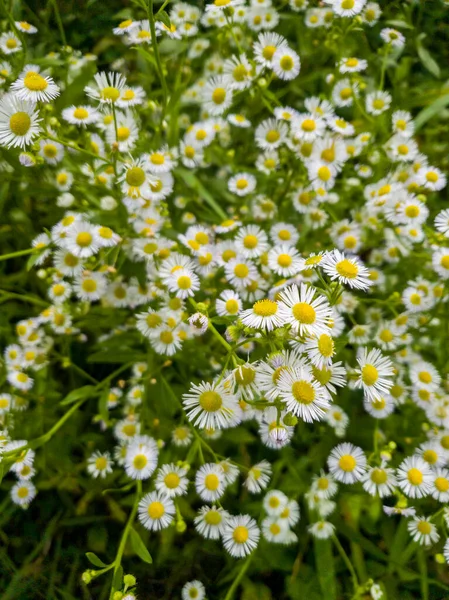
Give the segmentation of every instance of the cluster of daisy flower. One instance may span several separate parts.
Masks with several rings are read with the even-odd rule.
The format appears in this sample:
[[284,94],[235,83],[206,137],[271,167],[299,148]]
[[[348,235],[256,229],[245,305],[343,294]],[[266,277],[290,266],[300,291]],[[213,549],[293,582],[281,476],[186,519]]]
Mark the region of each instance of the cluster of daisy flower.
[[[93,420],[101,439],[96,450],[86,452],[82,469],[107,488],[111,478],[137,490],[126,536],[136,522],[153,533],[172,527],[181,535],[189,526],[205,539],[219,541],[231,556],[239,559],[254,552],[262,539],[271,544],[295,544],[302,501],[311,537],[338,541],[339,491],[349,486],[380,501],[385,515],[406,517],[410,538],[424,546],[439,544],[449,564],[449,422],[449,390],[447,346],[449,258],[449,210],[440,206],[438,193],[447,186],[446,175],[422,153],[416,137],[414,115],[397,105],[386,84],[389,65],[398,62],[408,43],[397,18],[389,28],[380,4],[363,0],[290,0],[279,9],[271,0],[213,0],[204,10],[181,1],[153,15],[136,1],[135,15],[113,27],[112,38],[128,60],[115,61],[111,70],[95,72],[95,57],[62,49],[59,63],[27,59],[28,34],[39,36],[36,26],[18,21],[0,36],[0,142],[5,175],[14,177],[13,165],[20,163],[23,190],[33,195],[32,175],[39,173],[53,222],[29,242],[29,266],[35,268],[42,291],[40,314],[15,322],[15,339],[3,349],[5,377],[0,396],[0,451],[4,469],[19,480],[9,489],[12,502],[26,510],[36,495],[34,463],[47,436],[22,440],[20,412],[31,415],[45,395],[37,387],[54,364],[73,370],[92,385],[66,390],[64,413],[47,438],[57,434],[74,410],[93,397],[100,399]],[[289,461],[311,450],[300,442],[305,434],[311,445],[329,441],[323,461],[301,477],[302,497],[284,485],[275,464],[290,446]],[[87,357],[104,348],[103,356],[128,349],[132,358],[101,382],[71,360],[69,344],[81,344]],[[338,40],[322,82],[308,86],[313,64],[298,48],[331,34]],[[85,584],[114,568],[113,590],[124,600],[135,599],[133,575],[118,581],[116,562],[98,571],[85,571]],[[361,31],[368,31],[383,62],[361,58]],[[205,598],[205,585],[195,579],[182,587],[182,599]],[[89,73],[91,80],[78,97],[70,97],[70,83]],[[228,511],[226,502],[263,493],[263,499]],[[284,15],[296,19],[299,35],[279,33]],[[384,592],[374,582],[362,589],[378,599]],[[245,430],[252,440],[243,453],[237,441]],[[171,403],[170,416],[161,417],[160,402]],[[184,501],[201,503],[186,513]]]

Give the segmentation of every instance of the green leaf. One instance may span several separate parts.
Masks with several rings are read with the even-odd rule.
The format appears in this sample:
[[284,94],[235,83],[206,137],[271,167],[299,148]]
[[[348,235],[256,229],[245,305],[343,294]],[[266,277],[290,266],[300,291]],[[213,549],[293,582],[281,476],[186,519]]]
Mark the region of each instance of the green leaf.
[[161,21],[167,28],[170,28],[171,26],[171,22],[168,14],[164,11],[159,11],[156,16],[157,20]]
[[97,567],[102,568],[109,566],[106,564],[92,552],[88,552],[85,554],[90,563]]
[[426,123],[435,116],[439,114],[449,103],[449,94],[445,94],[436,100],[431,104],[422,110],[417,116],[414,122],[415,124],[415,131],[417,131]]
[[337,591],[335,574],[334,559],[332,551],[332,544],[330,539],[323,539],[323,540],[315,538],[314,540],[315,560],[320,588],[323,595],[327,600],[336,600],[337,596]]
[[100,415],[103,421],[107,421],[109,417],[108,408],[109,389],[107,388],[101,395],[99,398],[98,405],[98,412]]
[[149,52],[138,46],[133,46],[132,49],[137,51],[142,57],[145,60],[150,63],[157,68],[157,63],[153,54],[150,54]]
[[71,404],[83,398],[85,398],[95,393],[97,389],[95,386],[90,385],[86,385],[74,390],[67,395],[60,403],[62,406],[66,405]]
[[140,362],[145,361],[147,357],[144,353],[135,351],[123,351],[119,352],[108,350],[110,351],[104,351],[92,354],[88,359],[88,363],[125,363],[133,361],[136,362]]
[[132,548],[142,561],[148,564],[152,564],[153,560],[148,550],[144,544],[140,536],[135,529],[131,527],[130,532],[130,539]]
[[418,55],[424,67],[433,75],[437,78],[439,78],[441,74],[440,69],[437,63],[433,58],[428,50],[423,46],[422,41],[425,37],[425,34],[421,34],[416,41],[417,45],[417,49]]
[[30,256],[27,261],[26,266],[26,270],[29,271],[30,271],[33,266],[34,266],[38,259],[42,256],[43,252],[39,252],[41,253],[35,253]]
[[213,209],[220,218],[224,220],[227,218],[225,213],[217,203],[213,197],[203,185],[199,179],[191,172],[186,169],[179,168],[175,170],[175,174],[179,175],[183,180],[186,185],[198,193]]

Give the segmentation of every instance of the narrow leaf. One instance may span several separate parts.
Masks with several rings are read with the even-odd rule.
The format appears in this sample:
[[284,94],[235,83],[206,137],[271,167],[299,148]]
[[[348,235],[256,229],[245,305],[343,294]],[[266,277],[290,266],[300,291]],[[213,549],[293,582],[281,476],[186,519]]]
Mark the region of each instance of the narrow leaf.
[[134,551],[139,557],[144,562],[148,564],[152,564],[153,560],[148,550],[144,544],[140,536],[135,529],[131,528],[130,531],[130,537],[131,545]]
[[90,563],[97,567],[102,568],[109,566],[107,565],[98,557],[92,552],[88,552],[87,551],[86,556]]
[[71,404],[83,398],[85,398],[95,393],[96,391],[96,387],[91,385],[86,385],[71,392],[61,401],[60,405],[66,405]]

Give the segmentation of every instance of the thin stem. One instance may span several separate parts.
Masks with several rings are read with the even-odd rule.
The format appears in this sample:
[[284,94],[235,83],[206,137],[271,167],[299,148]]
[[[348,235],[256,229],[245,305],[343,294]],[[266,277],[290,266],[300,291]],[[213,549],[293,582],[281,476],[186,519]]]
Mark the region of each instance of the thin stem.
[[[2,294],[5,300],[9,299],[13,299],[22,300],[22,301],[37,305],[37,306],[48,307],[48,303],[44,301],[29,295],[20,294],[4,290],[0,290],[0,294]],[[3,298],[0,296],[0,300]]]
[[112,598],[116,590],[114,587],[115,576],[117,572],[121,565],[121,562],[130,530],[134,522],[135,517],[137,512],[139,502],[142,495],[142,484],[141,480],[137,480],[136,491],[133,507],[123,532],[114,562],[114,566],[113,577],[111,588],[110,598]]
[[40,249],[34,248],[28,248],[30,249],[22,250],[6,254],[0,256],[0,261],[4,261],[13,258],[27,255],[32,254],[38,251]]
[[64,46],[67,46],[67,42],[63,25],[60,14],[58,5],[57,0],[52,0],[52,4],[54,9],[55,17],[62,41]]
[[161,117],[161,121],[164,119],[168,96],[168,91],[163,70],[159,52],[156,33],[154,13],[153,10],[154,0],[148,0],[147,12],[150,25],[151,37],[151,41],[159,74],[160,80],[162,86],[163,96],[163,101]]
[[353,581],[354,593],[357,594],[358,589],[359,585],[357,575],[351,562],[343,547],[335,534],[332,537],[336,547],[347,567],[351,575],[352,581]]
[[254,552],[248,556],[244,562],[240,571],[230,587],[224,599],[225,600],[232,600],[233,596],[250,565],[254,556]]
[[100,160],[109,164],[109,160],[105,158],[79,147],[75,142],[67,142],[46,133],[45,134],[45,138],[58,143],[70,149],[75,150],[84,154],[96,160]]
[[[229,343],[225,340],[214,326],[209,318],[208,323],[208,327],[209,329],[217,340],[219,340],[221,344],[225,347],[228,353],[232,353],[233,354],[234,352],[232,348]],[[198,312],[198,308],[196,302],[192,299],[194,298],[190,297],[189,300],[190,303],[197,312]]]

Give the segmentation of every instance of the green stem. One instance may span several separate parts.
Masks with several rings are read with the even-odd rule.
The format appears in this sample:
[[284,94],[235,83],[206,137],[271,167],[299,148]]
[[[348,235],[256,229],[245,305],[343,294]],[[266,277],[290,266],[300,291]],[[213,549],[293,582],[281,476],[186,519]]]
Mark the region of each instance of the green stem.
[[63,145],[63,146],[82,153],[96,160],[100,160],[109,164],[109,161],[105,158],[79,147],[75,142],[67,142],[62,140],[47,133],[45,133],[45,138]]
[[[212,333],[217,340],[222,344],[227,351],[229,353],[233,354],[234,352],[232,348],[229,343],[225,340],[214,326],[209,318],[208,323],[208,328]],[[198,309],[196,302],[194,301],[192,297],[189,297],[189,301],[195,310],[195,311],[199,312]]]
[[358,587],[359,587],[358,580],[357,576],[351,561],[346,553],[337,536],[333,534],[332,538],[334,542],[336,547],[347,567],[350,573],[353,582],[354,594],[357,595]]
[[421,590],[421,596],[422,600],[429,600],[429,589],[428,574],[426,558],[425,554],[423,549],[420,549],[418,553],[418,562],[421,578],[420,576]]
[[54,9],[55,17],[62,41],[64,46],[67,46],[67,42],[63,25],[60,14],[58,5],[57,0],[51,0]]
[[0,256],[0,261],[4,261],[13,258],[27,255],[32,254],[38,251],[38,249],[36,248],[28,248],[30,249],[22,250],[6,254]]
[[232,600],[233,597],[239,585],[250,565],[254,557],[254,553],[250,554],[244,562],[240,571],[234,580],[227,593],[223,600]]
[[114,582],[116,574],[120,567],[123,555],[130,530],[134,522],[135,517],[137,512],[139,502],[142,495],[142,480],[137,480],[135,500],[134,501],[133,507],[123,532],[114,562],[113,580],[112,581],[110,597],[112,599],[115,592],[120,590],[114,589]]
[[[44,301],[29,295],[19,294],[11,292],[4,290],[0,290],[0,294],[3,294],[3,297],[5,300],[10,299],[16,299],[31,303],[40,306],[47,308],[49,304]],[[0,295],[0,300],[2,298]]]
[[154,13],[153,10],[154,0],[148,0],[147,12],[150,25],[151,37],[151,41],[158,70],[163,93],[163,101],[161,117],[161,121],[163,121],[167,104],[168,95],[168,91],[166,82],[160,57],[156,34]]

